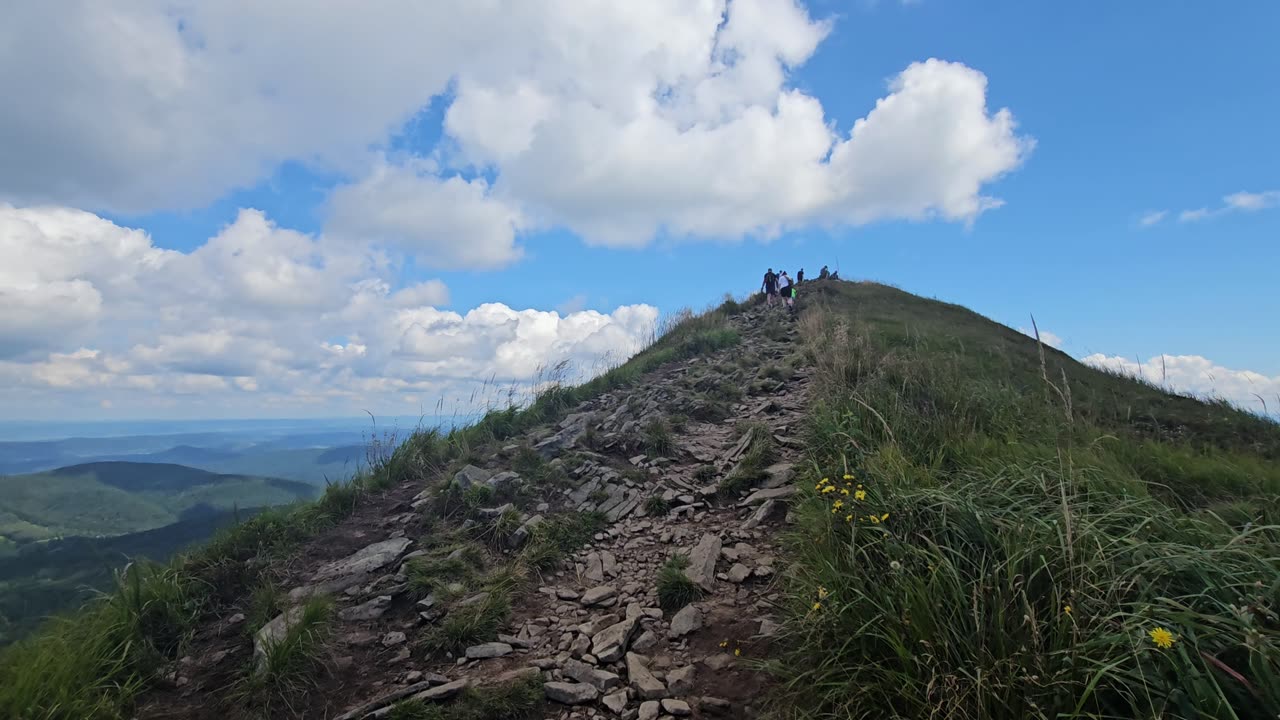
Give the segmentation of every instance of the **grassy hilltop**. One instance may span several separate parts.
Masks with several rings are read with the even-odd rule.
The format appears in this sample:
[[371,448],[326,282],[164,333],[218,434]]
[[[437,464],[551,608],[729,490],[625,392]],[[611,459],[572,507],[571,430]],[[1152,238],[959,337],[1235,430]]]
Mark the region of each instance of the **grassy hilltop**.
[[[550,386],[528,408],[495,410],[472,427],[419,433],[344,486],[332,486],[315,504],[258,515],[167,567],[131,570],[115,593],[0,655],[0,715],[24,718],[126,717],[201,628],[211,627],[235,607],[266,607],[261,622],[280,610],[278,595],[260,591],[269,564],[283,563],[300,544],[334,530],[389,494],[427,486],[437,494],[420,512],[433,534],[462,539],[446,523],[466,517],[479,533],[467,555],[427,556],[422,583],[477,582],[483,571],[472,565],[508,518],[475,521],[482,499],[448,494],[448,477],[465,463],[480,462],[603,393],[638,392],[655,373],[680,361],[718,354],[737,358],[699,372],[745,375],[785,389],[786,367],[749,367],[754,338],[774,335],[795,345],[794,361],[815,371],[801,439],[804,455],[776,583],[783,599],[780,630],[762,657],[742,658],[773,677],[760,698],[769,714],[791,718],[1266,718],[1280,714],[1280,426],[1226,404],[1172,395],[1148,384],[1099,371],[963,308],[871,283],[819,282],[804,285],[794,337],[781,316],[739,333],[760,308],[731,300],[703,315],[677,317],[653,344],[623,365],[578,388]],[[520,574],[553,566],[596,530],[567,521],[549,523],[507,567],[484,576],[491,601],[480,610],[449,616],[493,632],[521,592],[535,592]],[[288,688],[324,686],[301,678],[321,661],[331,609],[319,598],[304,605],[303,622],[276,648]],[[536,686],[489,694],[463,694],[468,706],[398,706],[393,717],[530,717],[542,700]],[[686,409],[691,418],[726,419],[735,391],[705,374],[689,382]],[[517,470],[548,486],[565,481],[558,468],[521,449]],[[639,440],[660,456],[672,434],[647,427]],[[477,628],[452,627],[470,640]]]

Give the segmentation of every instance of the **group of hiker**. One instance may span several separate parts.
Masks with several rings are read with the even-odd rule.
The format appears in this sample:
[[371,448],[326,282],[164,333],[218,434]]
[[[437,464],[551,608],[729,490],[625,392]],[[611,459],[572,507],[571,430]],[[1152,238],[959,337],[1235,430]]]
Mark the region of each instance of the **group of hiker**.
[[[761,290],[765,295],[767,305],[772,306],[779,297],[787,308],[793,308],[799,285],[804,282],[804,272],[803,268],[797,271],[794,281],[785,269],[775,274],[773,268],[769,268],[764,276]],[[831,273],[825,264],[820,271],[818,279],[823,280],[830,279],[838,279],[838,273]]]

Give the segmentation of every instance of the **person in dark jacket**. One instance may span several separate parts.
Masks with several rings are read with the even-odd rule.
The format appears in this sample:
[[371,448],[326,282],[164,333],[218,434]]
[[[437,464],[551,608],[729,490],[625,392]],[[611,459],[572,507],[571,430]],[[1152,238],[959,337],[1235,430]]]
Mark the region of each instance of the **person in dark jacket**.
[[762,289],[766,297],[766,301],[767,305],[772,306],[778,294],[778,276],[774,273],[772,268],[769,268],[763,278]]

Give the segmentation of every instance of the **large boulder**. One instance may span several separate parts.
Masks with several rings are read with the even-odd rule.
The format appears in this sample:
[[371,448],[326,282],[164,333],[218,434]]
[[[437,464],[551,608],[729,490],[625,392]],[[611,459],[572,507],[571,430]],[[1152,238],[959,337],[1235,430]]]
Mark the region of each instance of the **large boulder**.
[[710,592],[715,591],[715,567],[721,551],[722,543],[721,538],[717,535],[708,533],[704,535],[693,549],[689,555],[689,565],[685,570],[686,576],[705,591]]
[[371,574],[395,562],[407,549],[414,542],[407,538],[393,538],[369,545],[347,557],[322,566],[312,577],[313,582],[318,582],[351,576]]

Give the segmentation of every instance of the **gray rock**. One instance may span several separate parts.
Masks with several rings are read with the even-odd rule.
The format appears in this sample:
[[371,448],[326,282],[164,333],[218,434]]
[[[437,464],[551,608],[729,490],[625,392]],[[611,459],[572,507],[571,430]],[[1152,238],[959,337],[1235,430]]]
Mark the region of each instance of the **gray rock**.
[[602,701],[605,706],[615,714],[619,715],[623,714],[629,698],[625,689],[605,696]]
[[468,464],[456,473],[455,473],[453,481],[460,489],[465,490],[475,485],[487,483],[493,475],[490,472],[481,468]]
[[716,654],[704,658],[703,663],[709,668],[713,670],[722,670],[735,664],[733,656],[726,654]]
[[285,639],[290,628],[300,620],[304,610],[304,606],[296,606],[277,616],[257,631],[254,636],[254,657],[256,670],[260,671],[265,668],[268,651]]
[[660,699],[667,696],[667,689],[665,685],[654,677],[647,667],[642,657],[633,653],[627,652],[626,657],[626,665],[629,683],[634,688],[641,699],[648,700]]
[[543,685],[545,696],[553,701],[568,705],[578,705],[594,701],[599,697],[599,691],[594,687],[584,683],[548,682]]
[[383,595],[374,598],[364,603],[348,608],[344,608],[338,612],[338,616],[341,620],[351,622],[371,621],[380,618],[386,611],[392,601],[392,597],[388,595]]
[[661,711],[661,707],[659,701],[648,701],[641,703],[637,720],[657,720]]
[[507,471],[495,475],[488,479],[486,484],[496,492],[502,492],[510,489],[522,483],[522,478],[518,473]]
[[617,593],[616,589],[611,586],[599,586],[586,591],[582,596],[580,600],[581,604],[589,607],[601,604],[616,597]]
[[771,637],[777,634],[780,629],[780,625],[772,620],[767,618],[761,619],[759,630],[757,634],[762,637]]
[[582,683],[587,683],[603,693],[620,686],[622,682],[618,675],[589,665],[580,661],[571,659],[564,662],[561,668],[564,675]]
[[312,580],[316,582],[356,575],[365,575],[381,569],[396,561],[412,543],[410,539],[401,537],[390,539],[370,545],[345,558],[324,565],[313,575]]
[[720,716],[728,715],[732,708],[731,703],[727,700],[718,697],[704,696],[699,700],[699,708],[704,714],[708,714]]
[[702,613],[696,605],[688,605],[678,611],[671,621],[668,636],[672,638],[680,638],[702,628]]
[[439,685],[413,696],[413,699],[423,701],[432,701],[436,702],[450,699],[458,694],[470,685],[470,680],[466,679],[462,679]]
[[730,569],[728,573],[728,579],[735,584],[740,584],[750,577],[752,572],[750,568],[740,563],[735,563]]
[[498,642],[491,642],[469,647],[465,651],[466,658],[471,659],[484,659],[500,657],[510,654],[513,650],[512,646],[506,643]]
[[633,642],[631,647],[639,652],[645,652],[653,648],[658,643],[659,639],[657,635],[650,630],[644,630]]
[[745,499],[738,504],[743,507],[762,503],[770,499],[780,499],[792,496],[798,492],[798,488],[794,485],[791,485],[782,487],[763,489],[755,491]]
[[670,695],[675,696],[682,696],[687,695],[692,692],[696,675],[696,668],[692,665],[688,665],[669,672],[666,677],[667,687]]
[[775,499],[767,499],[756,509],[748,520],[744,522],[742,528],[748,530],[753,529],[767,522],[771,522],[783,519],[786,514],[787,508],[785,504],[779,500]]
[[391,631],[384,635],[381,642],[384,647],[393,647],[403,644],[407,641],[407,637],[404,632],[396,631]]
[[580,598],[580,594],[572,589],[564,588],[557,588],[555,592],[558,599],[563,600],[577,600]]
[[521,526],[514,531],[507,541],[508,548],[516,549],[524,545],[532,535],[536,528],[544,522],[544,517],[540,514],[536,514],[524,521]]
[[700,540],[689,555],[689,565],[684,571],[687,577],[705,591],[712,592],[715,588],[715,566],[720,554],[722,543],[720,537],[714,534],[706,534]]
[[678,717],[691,715],[691,709],[686,701],[675,699],[663,699],[661,703],[662,708],[665,712]]
[[638,618],[623,620],[600,631],[592,637],[592,654],[602,662],[613,662],[623,657],[636,630],[639,626]]
[[766,468],[764,472],[766,476],[764,487],[767,489],[781,487],[790,483],[795,478],[795,471],[792,463],[780,462]]

